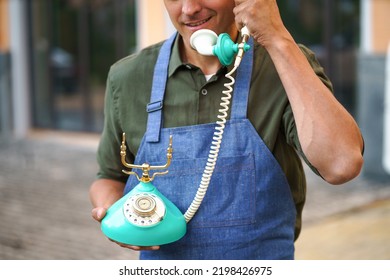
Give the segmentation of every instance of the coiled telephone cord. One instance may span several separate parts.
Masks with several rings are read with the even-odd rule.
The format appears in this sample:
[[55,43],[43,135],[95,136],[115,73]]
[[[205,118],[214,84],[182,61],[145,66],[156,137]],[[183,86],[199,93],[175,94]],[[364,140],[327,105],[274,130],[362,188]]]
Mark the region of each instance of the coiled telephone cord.
[[224,84],[226,89],[221,92],[225,95],[221,97],[221,100],[218,118],[220,120],[217,120],[212,142],[209,153],[206,165],[202,176],[201,181],[194,199],[184,215],[187,224],[193,217],[198,210],[205,196],[213,173],[217,160],[220,148],[227,119],[230,102],[231,98],[231,94],[233,91],[233,87],[235,80],[232,76],[238,67],[236,64],[231,71],[224,76],[231,81]]

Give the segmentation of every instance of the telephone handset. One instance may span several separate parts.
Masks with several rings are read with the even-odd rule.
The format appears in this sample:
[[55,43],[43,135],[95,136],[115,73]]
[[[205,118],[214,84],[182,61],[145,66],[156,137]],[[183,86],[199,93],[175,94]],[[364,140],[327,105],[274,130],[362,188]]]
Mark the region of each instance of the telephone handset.
[[249,31],[247,27],[243,27],[241,30],[241,34],[243,39],[241,43],[234,43],[230,37],[227,33],[223,33],[218,36],[214,31],[206,29],[202,29],[197,31],[193,33],[190,39],[190,44],[193,49],[197,50],[197,52],[203,55],[210,56],[214,55],[218,57],[222,65],[227,66],[232,64],[235,57],[236,59],[234,65],[238,67],[241,61],[244,52],[248,51],[250,47],[247,43],[247,41],[250,35]]
[[231,40],[229,35],[225,33],[218,36],[211,30],[200,30],[194,33],[190,39],[192,47],[204,55],[216,55],[224,66],[231,65],[235,57],[234,68],[225,76],[232,81],[225,84],[226,90],[224,90],[220,109],[208,160],[197,192],[192,203],[184,214],[170,201],[151,183],[156,176],[165,175],[169,171],[157,172],[150,176],[150,170],[163,170],[168,168],[171,162],[173,149],[171,135],[167,152],[167,163],[162,166],[151,166],[145,163],[141,165],[134,165],[126,162],[126,155],[125,134],[122,135],[121,152],[121,162],[126,168],[143,170],[141,178],[136,172],[123,170],[127,174],[136,176],[139,182],[131,191],[116,202],[110,207],[101,223],[101,231],[109,238],[123,244],[142,246],[162,245],[177,241],[183,237],[187,230],[186,224],[192,219],[200,206],[206,193],[217,159],[222,139],[231,97],[232,87],[235,81],[232,75],[238,67],[244,53],[249,47],[246,42],[250,36],[248,30],[245,26],[241,32],[243,39],[241,43],[236,44]]

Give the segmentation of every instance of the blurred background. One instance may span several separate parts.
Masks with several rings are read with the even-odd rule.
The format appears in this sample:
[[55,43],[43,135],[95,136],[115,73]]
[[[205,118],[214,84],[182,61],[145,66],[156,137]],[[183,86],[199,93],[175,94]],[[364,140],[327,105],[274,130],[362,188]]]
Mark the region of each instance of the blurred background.
[[[169,36],[174,30],[164,9],[163,1],[144,0],[0,0],[0,259],[133,259],[138,255],[116,247],[103,237],[97,225],[90,217],[88,190],[96,172],[95,152],[103,124],[103,107],[106,77],[110,66],[117,60]],[[390,41],[390,0],[280,0],[278,3],[284,22],[298,43],[303,43],[314,51],[334,84],[335,96],[357,120],[365,139],[365,163],[361,176],[342,186],[329,186],[308,170],[308,196],[304,216],[304,229],[297,245],[297,259],[390,259],[390,137],[390,98],[388,46]]]

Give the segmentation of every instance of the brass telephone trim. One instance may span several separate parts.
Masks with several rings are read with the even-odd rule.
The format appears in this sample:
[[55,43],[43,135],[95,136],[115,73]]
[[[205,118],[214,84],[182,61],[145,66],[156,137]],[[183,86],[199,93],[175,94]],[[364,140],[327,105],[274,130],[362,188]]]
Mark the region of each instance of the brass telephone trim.
[[137,165],[131,164],[126,162],[126,144],[125,132],[122,135],[122,142],[120,148],[121,161],[123,165],[127,168],[132,169],[142,169],[142,178],[136,172],[132,171],[122,170],[122,172],[128,175],[135,175],[140,182],[149,182],[153,181],[156,176],[164,175],[168,173],[168,170],[161,172],[154,172],[151,177],[148,172],[151,170],[162,170],[166,169],[170,166],[172,157],[173,150],[172,145],[172,135],[170,135],[168,148],[167,149],[167,161],[165,165],[161,166],[152,166],[147,163],[143,163],[142,165]]

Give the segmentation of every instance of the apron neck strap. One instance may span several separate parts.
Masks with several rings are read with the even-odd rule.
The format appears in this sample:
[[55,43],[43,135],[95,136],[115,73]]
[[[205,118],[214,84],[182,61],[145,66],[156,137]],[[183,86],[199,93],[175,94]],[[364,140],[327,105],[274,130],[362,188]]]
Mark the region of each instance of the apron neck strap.
[[243,57],[240,65],[237,70],[235,81],[233,98],[231,110],[231,119],[243,119],[247,118],[247,111],[248,101],[253,65],[253,60],[254,46],[253,39],[251,36],[248,42],[250,49],[245,53]]
[[172,47],[178,33],[174,33],[168,40],[166,40],[163,44],[160,50],[158,58],[154,69],[154,73],[152,87],[151,99],[146,109],[148,113],[148,117],[146,133],[146,142],[159,142],[160,134],[160,130],[162,126],[162,111],[163,103],[165,92],[166,84],[168,76],[168,69]]

